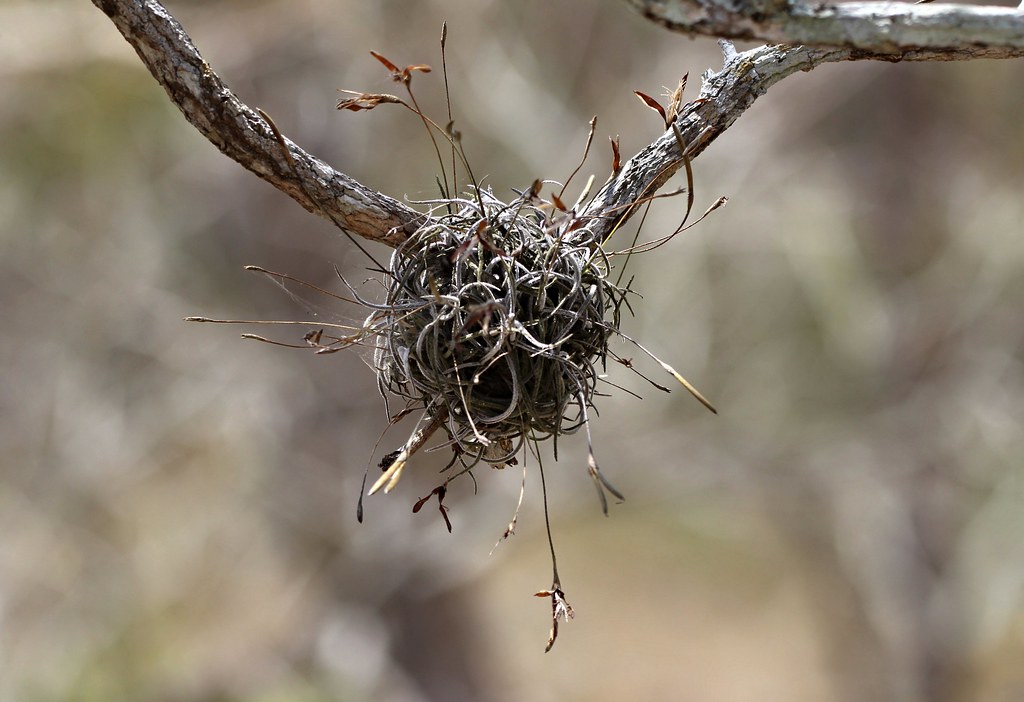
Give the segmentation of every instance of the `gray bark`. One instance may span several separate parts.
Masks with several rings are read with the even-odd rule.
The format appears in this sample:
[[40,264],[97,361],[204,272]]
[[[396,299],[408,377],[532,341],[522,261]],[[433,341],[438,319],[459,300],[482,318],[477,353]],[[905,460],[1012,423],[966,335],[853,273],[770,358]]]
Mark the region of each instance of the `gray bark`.
[[226,155],[287,194],[309,211],[332,220],[345,232],[393,246],[413,232],[424,216],[399,201],[370,189],[286,140],[291,156],[291,164],[267,122],[254,110],[242,103],[204,60],[180,24],[155,0],[92,0],[110,18],[184,115],[204,136]]
[[[950,58],[1008,58],[1024,56],[1024,14],[1017,8],[944,4],[918,4],[887,2],[854,2],[841,4],[788,2],[784,0],[626,0],[630,5],[644,16],[674,31],[726,38],[859,49],[874,54],[900,54],[910,51],[931,50]],[[942,60],[943,56],[935,55],[930,60]]]
[[[675,31],[818,45],[813,46],[767,45],[740,54],[724,42],[725,61],[721,72],[706,72],[699,99],[682,106],[675,121],[688,157],[693,160],[761,95],[786,76],[831,62],[856,60],[933,61],[1024,57],[1024,16],[1018,9],[943,5],[905,5],[886,2],[812,6],[779,0],[626,0],[644,16]],[[332,220],[345,232],[396,247],[427,218],[404,204],[359,183],[286,140],[290,160],[265,119],[239,100],[204,60],[181,26],[156,0],[92,0],[112,20],[187,119],[226,155],[288,194],[309,211]],[[632,212],[630,205],[643,195],[651,195],[683,165],[679,140],[671,128],[628,161],[584,208],[581,215],[599,217],[591,227],[600,240]]]

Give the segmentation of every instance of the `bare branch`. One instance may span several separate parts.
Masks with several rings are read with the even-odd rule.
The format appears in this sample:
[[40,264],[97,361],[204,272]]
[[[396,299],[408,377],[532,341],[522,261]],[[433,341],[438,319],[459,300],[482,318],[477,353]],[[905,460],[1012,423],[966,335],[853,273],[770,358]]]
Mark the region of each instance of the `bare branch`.
[[[628,161],[586,206],[583,214],[600,218],[591,227],[600,239],[633,213],[635,203],[652,194],[684,164],[683,150],[687,159],[695,158],[770,87],[788,75],[830,62],[851,60],[924,61],[1024,57],[1024,13],[1006,8],[854,2],[837,6],[793,4],[785,0],[628,0],[641,14],[676,31],[823,45],[819,48],[804,46],[765,46],[739,54],[725,42],[725,65],[720,73],[706,72],[700,98],[680,108],[672,128]],[[347,232],[395,247],[428,218],[397,200],[369,189],[286,140],[294,166],[290,163],[271,127],[259,114],[241,102],[202,58],[183,29],[156,0],[93,0],[112,20],[188,120],[222,152],[291,196],[308,210],[332,220]]]
[[202,134],[228,156],[287,194],[309,211],[334,221],[343,231],[392,246],[402,242],[425,217],[397,200],[376,192],[338,171],[286,140],[294,165],[293,169],[272,130],[262,117],[238,99],[204,60],[180,24],[155,0],[93,0],[94,4],[107,14],[184,115]]
[[[950,58],[1008,58],[1024,56],[1024,15],[1019,8],[941,4],[908,4],[889,2],[855,2],[838,4],[790,2],[783,0],[627,0],[631,6],[646,17],[674,31],[734,39],[754,39],[768,42],[850,48],[881,54],[904,54],[909,51],[928,50],[951,54]],[[943,60],[936,55],[929,60]]]
[[[855,60],[914,61],[956,60],[978,57],[978,49],[946,50],[910,50],[896,54],[871,52],[847,48],[817,48],[804,46],[766,45],[738,54],[730,43],[723,40],[721,44],[725,55],[724,67],[720,72],[706,71],[699,98],[683,106],[674,124],[680,133],[687,158],[692,160],[725,131],[762,95],[773,85],[793,73],[810,70],[824,63]],[[589,203],[584,214],[600,217],[602,213],[615,213],[591,226],[601,239],[633,213],[631,205],[661,187],[684,164],[679,140],[670,128],[660,137],[629,160]]]
[[984,58],[1014,58],[1024,56],[1024,12],[1019,8],[855,2],[836,5],[795,3],[788,0],[626,0],[642,15],[676,32],[733,38],[758,39],[785,44],[763,46],[738,55],[730,43],[724,41],[725,64],[721,73],[706,72],[700,98],[684,106],[675,121],[681,139],[670,129],[626,163],[587,206],[586,214],[614,213],[593,226],[597,233],[604,236],[633,213],[632,203],[652,194],[684,164],[683,153],[692,160],[729,127],[767,89],[793,72],[807,71],[823,63],[854,60],[911,61],[945,61]]

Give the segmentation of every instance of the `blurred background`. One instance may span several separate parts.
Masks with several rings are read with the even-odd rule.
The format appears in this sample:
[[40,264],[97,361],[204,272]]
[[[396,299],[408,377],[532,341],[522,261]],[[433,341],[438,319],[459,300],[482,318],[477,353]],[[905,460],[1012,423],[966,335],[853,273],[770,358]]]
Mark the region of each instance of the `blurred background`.
[[[1019,62],[826,65],[778,84],[695,162],[697,210],[726,194],[731,204],[654,254],[632,261],[643,300],[623,326],[695,383],[721,410],[713,417],[682,392],[660,395],[616,365],[611,378],[646,397],[606,397],[594,426],[597,459],[628,500],[603,517],[588,476],[583,436],[565,438],[546,473],[561,581],[577,614],[545,656],[550,602],[531,596],[551,584],[538,476],[530,460],[518,531],[491,553],[515,509],[523,472],[484,470],[454,484],[447,500],[455,532],[449,535],[433,501],[418,515],[410,507],[436,484],[445,455],[418,456],[395,492],[367,499],[365,523],[355,521],[362,471],[406,439],[404,423],[373,447],[388,422],[366,358],[355,352],[324,357],[239,339],[240,328],[184,323],[183,316],[350,321],[362,313],[328,299],[292,295],[242,268],[254,263],[338,289],[334,264],[358,282],[368,277],[366,260],[333,228],[221,155],[186,123],[105,16],[86,1],[1,0],[0,25],[0,700],[248,702],[652,699],[794,701],[1024,700],[1024,198],[1024,66]],[[169,5],[212,65],[246,103],[266,109],[289,138],[368,185],[402,199],[432,198],[437,165],[419,122],[398,107],[357,114],[335,112],[336,89],[394,91],[371,48],[399,63],[439,64],[440,23],[449,22],[448,63],[454,116],[477,175],[505,196],[539,178],[565,179],[579,160],[591,116],[599,115],[595,148],[583,171],[603,181],[611,165],[607,136],[619,134],[626,157],[659,135],[659,120],[631,91],[659,95],[688,70],[692,100],[702,71],[722,65],[715,41],[670,35],[616,2],[268,0],[179,2]],[[441,75],[416,75],[414,86],[427,112],[446,122]],[[677,226],[683,202],[671,199],[656,206],[641,236],[654,239]],[[646,373],[661,372],[620,345]]]

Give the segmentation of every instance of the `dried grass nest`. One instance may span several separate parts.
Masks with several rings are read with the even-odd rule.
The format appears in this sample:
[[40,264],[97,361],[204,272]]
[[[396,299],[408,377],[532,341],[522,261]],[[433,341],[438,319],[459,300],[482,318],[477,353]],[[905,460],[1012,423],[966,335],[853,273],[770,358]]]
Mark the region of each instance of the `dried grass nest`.
[[[525,442],[534,443],[586,428],[589,455],[588,468],[606,514],[608,507],[606,492],[621,500],[623,496],[604,478],[594,457],[588,419],[609,356],[632,369],[632,364],[609,349],[609,340],[616,335],[638,346],[712,411],[713,407],[681,375],[619,329],[620,312],[631,290],[611,280],[611,255],[590,224],[598,220],[577,214],[577,206],[566,209],[557,195],[546,201],[539,198],[540,181],[510,202],[503,202],[489,190],[477,187],[466,197],[432,201],[432,217],[393,252],[386,278],[386,299],[374,305],[361,330],[373,338],[375,366],[380,393],[404,399],[406,407],[393,418],[420,409],[420,421],[404,446],[381,461],[383,472],[368,492],[393,489],[407,462],[438,427],[443,427],[454,455],[446,470],[462,466],[413,507],[415,512],[436,493],[439,511],[452,530],[443,500],[449,481],[485,461],[499,467],[514,462]],[[551,599],[552,623],[546,650],[550,650],[558,636],[558,622],[573,615],[559,580],[542,467],[540,471],[553,572],[552,586],[536,594]],[[515,515],[504,536],[515,528]]]
[[608,353],[608,340],[618,328],[620,308],[627,292],[609,281],[610,263],[604,250],[586,227],[569,228],[554,218],[531,191],[506,204],[484,188],[465,198],[431,203],[441,212],[393,252],[385,303],[374,310],[364,326],[376,331],[375,361],[381,393],[397,396],[425,411],[424,425],[441,423],[465,471],[484,460],[497,465],[513,462],[526,437],[536,441],[576,431],[586,421]]

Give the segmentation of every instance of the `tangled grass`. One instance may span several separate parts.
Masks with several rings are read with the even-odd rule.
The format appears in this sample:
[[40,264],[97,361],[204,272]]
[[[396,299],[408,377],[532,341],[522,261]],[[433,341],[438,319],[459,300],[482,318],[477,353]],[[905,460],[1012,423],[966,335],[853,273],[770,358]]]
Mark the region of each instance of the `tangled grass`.
[[392,256],[386,304],[372,313],[366,325],[377,330],[375,359],[381,392],[400,397],[442,420],[453,447],[468,468],[483,458],[494,464],[510,463],[526,438],[540,440],[576,431],[585,421],[587,407],[592,406],[600,370],[606,362],[609,338],[616,329],[625,292],[608,280],[610,265],[604,250],[585,226],[570,231],[529,191],[510,203],[501,202],[489,190],[478,189],[475,196],[433,204],[451,212],[437,217],[410,237]]

